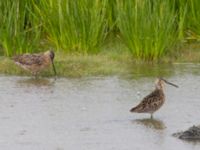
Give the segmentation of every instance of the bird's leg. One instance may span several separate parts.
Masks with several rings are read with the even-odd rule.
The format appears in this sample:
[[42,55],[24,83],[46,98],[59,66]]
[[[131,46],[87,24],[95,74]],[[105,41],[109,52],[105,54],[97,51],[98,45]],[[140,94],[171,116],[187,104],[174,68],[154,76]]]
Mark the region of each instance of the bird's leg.
[[57,76],[55,76],[54,79],[55,82],[57,80]]
[[38,72],[32,72],[32,74],[36,80],[38,78],[37,73]]
[[153,114],[151,112],[151,117],[149,118],[153,119]]

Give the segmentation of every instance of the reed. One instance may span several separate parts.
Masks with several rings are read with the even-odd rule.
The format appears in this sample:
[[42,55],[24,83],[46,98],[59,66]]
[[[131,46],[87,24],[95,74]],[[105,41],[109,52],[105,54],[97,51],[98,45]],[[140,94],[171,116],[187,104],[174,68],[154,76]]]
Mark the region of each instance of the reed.
[[0,44],[3,50],[3,54],[7,56],[12,56],[10,55],[28,52],[33,52],[31,51],[36,50],[40,42],[41,29],[39,23],[38,18],[34,17],[33,12],[32,4],[31,1],[27,1],[23,0],[22,1],[16,0],[15,1],[11,0],[8,0],[4,1],[0,1]]
[[44,25],[45,31],[47,33],[47,37],[50,43],[54,45],[58,50],[62,50],[67,52],[82,53],[95,53],[99,51],[99,48],[104,40],[106,35],[105,29],[106,29],[107,22],[105,19],[105,13],[107,1],[105,0],[80,0],[76,1],[68,0],[42,0],[39,5],[37,2],[34,6],[37,10],[37,14],[42,17],[42,21]]
[[105,51],[104,46],[111,43],[116,39],[127,46],[122,51],[129,49],[129,54],[135,58],[147,61],[156,61],[169,54],[173,54],[173,48],[174,44],[184,44],[180,41],[192,40],[199,41],[200,37],[200,0],[5,0],[0,2],[0,55],[11,56],[16,54],[37,52],[47,50],[48,47],[56,49],[61,52],[67,52],[71,54],[96,54]]
[[106,15],[105,19],[107,20],[108,25],[107,32],[114,33],[114,35],[117,31],[118,33],[117,18],[117,12],[116,14],[117,10],[116,6],[117,4],[117,0],[108,0],[106,9]]
[[176,16],[174,9],[170,4],[170,0],[161,1],[163,0],[152,1],[146,0],[141,1],[139,0],[128,0],[126,1],[118,1],[118,15],[119,13],[118,23],[121,33],[126,44],[130,51],[136,58],[140,58],[148,61],[152,61],[157,59],[166,54],[171,47],[176,38],[175,22]]
[[188,8],[186,18],[185,20],[186,24],[186,31],[187,37],[185,38],[189,39],[198,40],[199,42],[200,38],[200,1],[198,0],[188,0],[187,2]]
[[176,23],[176,27],[178,34],[178,40],[180,41],[184,40],[185,36],[185,32],[187,28],[186,25],[186,18],[188,9],[188,5],[187,0],[175,0],[174,3],[175,6],[174,6],[176,14],[177,14]]

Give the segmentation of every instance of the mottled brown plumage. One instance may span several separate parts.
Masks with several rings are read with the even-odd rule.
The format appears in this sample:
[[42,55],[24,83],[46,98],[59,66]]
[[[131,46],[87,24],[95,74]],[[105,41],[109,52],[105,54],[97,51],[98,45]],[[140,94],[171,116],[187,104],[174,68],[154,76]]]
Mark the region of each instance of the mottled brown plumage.
[[154,91],[145,97],[143,99],[136,107],[134,107],[130,110],[131,112],[142,113],[149,113],[151,114],[151,118],[153,117],[153,113],[159,109],[163,105],[165,101],[165,97],[163,89],[164,87],[164,83],[166,83],[176,87],[178,87],[178,86],[169,82],[164,79],[160,78],[159,77],[156,81],[156,86]]
[[14,55],[13,59],[17,65],[18,65],[24,69],[30,71],[32,74],[36,76],[38,73],[50,66],[51,63],[53,67],[53,70],[56,76],[56,72],[53,60],[54,60],[54,52],[52,51],[46,51],[45,53],[31,54],[26,54],[15,56]]

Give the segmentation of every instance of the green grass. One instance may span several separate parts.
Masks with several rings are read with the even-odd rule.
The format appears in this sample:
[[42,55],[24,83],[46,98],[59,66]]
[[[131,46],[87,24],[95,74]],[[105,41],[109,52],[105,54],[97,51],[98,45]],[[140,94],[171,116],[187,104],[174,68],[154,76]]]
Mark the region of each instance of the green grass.
[[[126,46],[121,53],[126,53],[132,60],[154,62],[158,62],[171,56],[177,57],[177,52],[173,49],[180,45],[185,45],[185,42],[199,42],[200,36],[200,0],[145,0],[80,0],[76,1],[70,0],[19,0],[8,0],[4,1],[0,1],[0,56],[12,56],[16,54],[41,52],[50,48],[60,53],[71,56],[76,55],[86,57],[90,55],[101,55],[106,51],[110,51],[110,49],[104,49],[105,45],[114,41],[110,40],[110,36],[115,39],[120,39],[119,42]],[[115,53],[112,55],[122,55],[112,49],[110,53]]]
[[45,31],[47,34],[47,38],[51,44],[59,50],[62,50],[68,52],[81,53],[85,54],[90,53],[95,53],[99,51],[99,48],[103,42],[106,36],[106,31],[107,22],[105,19],[105,13],[106,9],[105,8],[107,4],[107,0],[80,0],[76,1],[66,0],[42,0],[39,4],[35,2],[34,7],[36,8],[38,17],[41,16]]
[[186,30],[187,35],[187,39],[200,40],[200,1],[198,0],[188,0],[188,8],[186,20],[186,26],[187,30]]
[[175,24],[176,14],[174,10],[173,6],[170,5],[171,1],[167,0],[163,1],[163,0],[152,1],[146,0],[141,1],[137,0],[133,2],[132,0],[125,1],[118,1],[118,8],[119,18],[118,23],[123,39],[130,51],[136,58],[143,59],[149,61],[153,61],[161,57],[168,52],[168,51],[172,46],[177,37],[176,35]]
[[[98,76],[106,76],[115,75],[127,77],[134,76],[139,76],[143,73],[144,73],[151,76],[153,75],[157,76],[161,73],[154,67],[158,65],[149,64],[145,64],[141,62],[137,62],[133,60],[131,56],[126,53],[117,54],[103,53],[104,54],[91,55],[87,55],[83,56],[79,55],[67,55],[63,56],[63,54],[57,54],[57,58],[55,60],[55,64],[57,72],[57,76],[60,77],[64,77],[77,78],[81,77]],[[13,75],[28,76],[32,76],[31,73],[30,73],[14,64],[14,62],[7,57],[1,57],[0,60],[0,74]],[[41,75],[39,76],[48,77],[52,77],[55,75],[54,74],[51,67],[50,67],[39,74]],[[164,74],[168,74],[167,72]]]
[[[112,44],[108,45],[104,47],[101,53],[91,55],[73,54],[67,54],[64,52],[56,52],[55,59],[55,64],[57,72],[58,77],[71,77],[75,78],[79,77],[98,76],[119,75],[117,76],[129,77],[133,76],[135,77],[140,76],[144,74],[148,76],[153,76],[168,75],[173,72],[169,72],[169,68],[173,67],[173,62],[178,63],[183,63],[187,62],[200,63],[200,44],[196,43],[197,44],[184,44],[184,46],[179,47],[175,49],[176,53],[172,55],[170,54],[166,56],[161,60],[156,63],[145,62],[141,60],[135,59],[129,53],[126,47],[117,40],[114,45]],[[22,69],[18,66],[14,64],[14,63],[10,58],[2,56],[0,59],[0,74],[13,75],[32,76],[30,73]],[[51,67],[40,73],[40,76],[49,77],[55,76]],[[164,66],[167,69],[163,69]]]
[[[132,57],[129,57],[131,56],[126,54],[120,55],[109,54],[87,55],[72,55],[74,54],[63,55],[63,53],[60,53],[56,55],[55,64],[57,72],[58,77],[73,77],[92,76],[111,75],[122,74],[126,73],[129,69],[128,69],[133,62],[132,61]],[[7,57],[1,57],[0,60],[0,73],[12,75],[20,75],[31,76],[31,73],[28,72],[15,65],[13,61]],[[52,70],[52,68],[50,68],[40,73],[42,74],[39,75],[44,76],[53,76],[54,74]],[[125,61],[122,64],[121,61]]]
[[3,55],[10,56],[16,54],[35,51],[38,48],[40,40],[41,30],[41,26],[39,23],[38,18],[35,17],[32,12],[33,12],[31,1],[19,1],[8,0],[4,1],[0,1],[0,47],[2,47],[3,51]]

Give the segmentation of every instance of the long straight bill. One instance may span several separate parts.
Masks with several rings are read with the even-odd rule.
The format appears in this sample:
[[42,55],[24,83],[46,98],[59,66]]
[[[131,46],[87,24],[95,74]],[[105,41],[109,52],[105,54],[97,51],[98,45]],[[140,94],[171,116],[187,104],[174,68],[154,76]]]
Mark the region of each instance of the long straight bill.
[[52,65],[55,77],[57,74],[54,63],[52,60]]
[[175,87],[178,88],[179,86],[168,81],[162,78],[160,79],[162,80],[166,83]]

